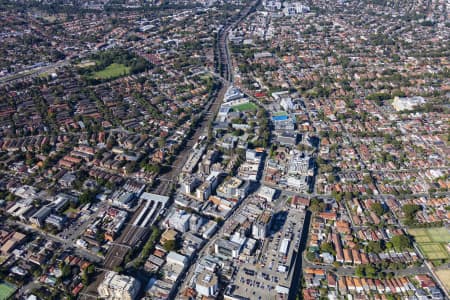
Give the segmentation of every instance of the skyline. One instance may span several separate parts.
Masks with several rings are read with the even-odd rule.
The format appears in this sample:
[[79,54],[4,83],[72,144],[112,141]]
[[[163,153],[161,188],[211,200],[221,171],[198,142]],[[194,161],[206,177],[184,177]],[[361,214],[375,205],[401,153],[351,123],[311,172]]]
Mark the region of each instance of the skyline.
[[450,35],[447,0],[392,1],[388,0],[305,1],[245,0],[95,1],[50,1],[38,2],[6,1],[0,2],[0,100],[0,299],[344,299],[448,299],[450,286],[449,128],[448,102],[450,95],[448,43]]

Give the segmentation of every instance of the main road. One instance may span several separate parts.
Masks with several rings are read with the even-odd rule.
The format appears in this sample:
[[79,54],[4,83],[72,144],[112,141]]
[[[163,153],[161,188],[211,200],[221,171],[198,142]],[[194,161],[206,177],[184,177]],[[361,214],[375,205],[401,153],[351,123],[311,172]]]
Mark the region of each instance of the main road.
[[[176,157],[172,163],[170,171],[158,177],[159,183],[153,191],[158,194],[170,196],[174,184],[177,182],[179,171],[185,163],[196,142],[202,135],[207,136],[208,132],[208,125],[212,122],[218,111],[223,100],[224,95],[230,84],[232,78],[231,73],[231,64],[227,42],[227,38],[230,30],[240,22],[259,4],[259,0],[257,0],[240,12],[236,20],[220,29],[217,37],[218,41],[219,65],[226,66],[223,68],[219,68],[220,74],[215,75],[220,79],[221,87],[219,91],[214,91],[202,112],[198,115],[200,122],[196,127],[194,132],[187,142],[184,148]],[[135,245],[126,244],[126,245],[118,244],[112,246],[106,256],[105,265],[109,270],[121,264],[124,257],[129,250],[129,247],[134,247]],[[123,241],[130,231],[136,230],[127,226],[123,231],[118,240]],[[134,214],[138,214],[139,210]]]
[[[222,102],[223,102],[224,94],[233,81],[233,75],[232,64],[228,44],[228,36],[230,31],[234,28],[256,8],[259,4],[260,0],[254,1],[240,12],[237,19],[226,25],[220,29],[217,35],[219,60],[218,69],[219,74],[214,74],[222,83],[222,88],[215,100],[213,107],[209,112],[208,117],[204,120],[197,133],[200,132],[199,137],[202,133],[207,134],[206,126],[214,119]],[[219,230],[214,235],[191,260],[183,276],[183,279],[175,284],[178,285],[173,294],[177,294],[189,285],[195,270],[196,260],[202,256],[214,243],[222,230],[224,226],[220,226]],[[182,166],[186,160],[190,149],[188,150],[185,155],[179,155],[178,158],[182,163],[181,165],[173,164],[178,167]],[[225,223],[241,208],[243,201],[235,207],[233,212],[225,222]],[[193,140],[197,140],[198,137],[194,137]],[[179,174],[176,171],[175,177]]]
[[93,252],[89,250],[76,245],[73,240],[64,239],[56,235],[47,232],[37,227],[32,226],[21,222],[12,220],[8,220],[7,223],[11,225],[15,225],[20,227],[29,232],[33,232],[48,240],[61,244],[61,249],[73,249],[75,253],[81,257],[93,262],[100,262],[103,258],[98,255],[98,254]]
[[229,82],[233,82],[233,68],[228,45],[228,38],[229,32],[239,24],[243,20],[260,4],[260,0],[255,0],[249,5],[238,13],[236,20],[231,20],[231,23],[225,25],[219,30],[218,35],[218,41],[219,63],[219,70],[220,76]]

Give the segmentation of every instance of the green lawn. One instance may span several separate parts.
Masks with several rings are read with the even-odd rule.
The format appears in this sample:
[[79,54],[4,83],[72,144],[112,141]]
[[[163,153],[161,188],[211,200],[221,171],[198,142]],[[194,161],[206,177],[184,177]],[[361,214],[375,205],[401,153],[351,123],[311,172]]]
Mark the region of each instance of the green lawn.
[[232,109],[235,111],[241,111],[239,112],[246,111],[253,111],[257,110],[257,105],[251,102],[247,102],[247,103],[240,104],[238,105],[232,106]]
[[422,243],[424,244],[419,244],[420,250],[424,253],[425,257],[431,260],[436,260],[445,259],[449,258],[449,257],[448,253],[442,244],[438,243]]
[[0,283],[0,300],[6,300],[10,298],[14,293],[17,289],[16,287],[11,284],[5,283]]
[[430,243],[432,242],[431,238],[426,235],[422,235],[424,236],[415,236],[415,239],[417,243]]
[[431,260],[449,259],[450,255],[446,249],[446,244],[450,242],[450,231],[443,227],[439,228],[420,228],[408,229],[409,233],[413,236],[419,247],[425,256],[427,258]]
[[213,78],[212,77],[212,76],[208,74],[204,74],[200,76],[201,79],[206,81]]
[[445,243],[450,243],[450,231],[447,229],[443,227],[439,228],[428,228],[426,229],[428,234],[434,242]]
[[78,213],[78,209],[70,207],[68,208],[64,211],[65,216],[66,215],[73,213]]
[[[409,233],[415,237],[420,238],[426,239],[430,242],[446,243],[450,243],[450,231],[444,227],[441,227],[437,228],[419,228],[409,229]],[[424,242],[426,242],[425,239]]]
[[1,256],[0,254],[0,265],[4,263],[8,258],[8,256]]
[[88,60],[86,61],[81,62],[75,66],[79,68],[84,68],[91,67],[96,65],[96,62],[94,61]]
[[130,67],[126,67],[125,65],[116,63],[113,63],[104,69],[93,73],[91,77],[98,79],[108,79],[115,78],[119,77],[123,75],[128,75],[130,71]]
[[273,116],[277,117],[278,116],[285,116],[289,115],[285,112],[283,111],[279,111],[274,113],[273,112]]

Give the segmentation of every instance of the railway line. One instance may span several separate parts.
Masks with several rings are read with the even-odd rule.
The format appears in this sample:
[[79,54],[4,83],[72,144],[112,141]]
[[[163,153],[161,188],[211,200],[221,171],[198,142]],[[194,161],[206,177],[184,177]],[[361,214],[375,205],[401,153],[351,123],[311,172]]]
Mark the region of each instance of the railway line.
[[[200,136],[208,134],[208,126],[214,119],[219,109],[224,97],[226,91],[233,80],[232,71],[232,66],[227,41],[229,32],[246,17],[260,4],[260,0],[256,0],[243,10],[232,20],[219,31],[217,36],[218,58],[218,74],[216,74],[221,84],[220,89],[216,90],[211,96],[203,111],[199,115],[200,121],[194,132],[184,148],[177,156],[171,166],[170,171],[164,174],[159,177],[159,183],[152,192],[169,197],[178,178],[179,173],[193,147]],[[135,211],[131,220],[115,243],[113,243],[106,256],[104,263],[104,267],[111,270],[121,265],[125,257],[130,249],[134,248],[144,241],[150,232],[150,228],[156,218],[154,214],[160,210],[156,207],[152,209],[150,204],[146,202],[140,203],[140,207]]]

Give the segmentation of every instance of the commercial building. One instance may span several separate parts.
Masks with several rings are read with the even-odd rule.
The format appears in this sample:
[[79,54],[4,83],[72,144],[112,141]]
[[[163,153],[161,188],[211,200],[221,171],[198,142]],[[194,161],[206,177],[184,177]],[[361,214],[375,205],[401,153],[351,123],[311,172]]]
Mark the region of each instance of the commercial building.
[[203,184],[198,187],[195,193],[196,198],[200,200],[201,201],[205,201],[208,199],[211,194],[211,188],[208,182],[204,182]]
[[205,174],[207,174],[211,173],[211,166],[217,161],[219,154],[219,152],[215,150],[209,150],[201,162],[199,167],[201,172]]
[[64,217],[53,214],[50,214],[45,220],[45,224],[51,225],[59,229],[62,229],[66,220],[66,218]]
[[309,156],[301,152],[294,152],[289,162],[288,171],[289,174],[302,175],[307,175],[310,167],[310,162],[311,160]]
[[267,235],[270,229],[272,217],[271,213],[268,211],[264,211],[255,221],[252,226],[252,236],[256,239],[264,239]]
[[129,276],[121,275],[117,273],[112,271],[107,271],[104,280],[98,287],[99,297],[103,299],[116,300],[135,300],[140,288],[140,283],[134,278]]
[[212,193],[216,188],[218,184],[219,180],[219,176],[221,174],[218,172],[212,172],[206,179],[204,183],[197,188],[196,193],[196,198],[202,201],[206,201]]
[[[5,255],[9,254],[16,246],[18,246],[25,238],[27,236],[19,232],[13,232],[15,233],[6,234],[5,238],[2,238],[0,244],[1,245],[0,250],[0,254]],[[2,236],[2,232],[0,232],[0,236]]]
[[310,7],[306,6],[299,2],[293,2],[291,3],[287,3],[284,8],[283,11],[283,13],[287,16],[291,16],[303,13],[306,13],[310,11]]
[[46,219],[51,213],[53,209],[51,208],[52,207],[44,206],[31,216],[30,221],[32,223],[40,227],[42,227],[43,226]]
[[227,89],[227,90],[224,96],[225,103],[226,102],[227,102],[242,98],[244,97],[244,94],[237,88],[232,85]]
[[392,105],[396,111],[411,110],[412,110],[418,106],[423,104],[426,103],[426,102],[424,98],[419,96],[409,97],[400,97],[396,96],[393,101]]
[[183,236],[183,242],[181,252],[185,255],[189,257],[191,257],[201,248],[205,241],[205,240],[189,232]]
[[120,189],[115,192],[112,195],[110,199],[111,204],[116,207],[121,208],[130,209],[134,204],[135,197],[135,193],[126,191],[122,189]]
[[102,220],[103,228],[105,231],[105,239],[109,241],[113,241],[116,237],[119,232],[122,228],[127,218],[128,214],[126,211],[121,210],[111,207],[105,212],[105,214]]
[[308,177],[306,176],[290,176],[288,177],[287,178],[287,185],[292,188],[298,190],[307,190],[308,188]]
[[269,202],[271,202],[274,198],[276,194],[277,190],[266,186],[261,186],[258,190],[256,194],[257,194],[257,196]]
[[181,192],[188,195],[194,192],[194,191],[201,182],[197,177],[187,176],[181,180],[180,186]]
[[53,207],[55,211],[60,212],[66,208],[69,203],[76,203],[78,202],[78,198],[74,196],[63,193],[58,193],[60,194],[57,194],[52,204]]
[[228,199],[235,199],[240,200],[244,198],[248,193],[249,187],[249,183],[235,177],[231,177],[226,180],[217,188],[216,192],[218,196]]
[[167,262],[167,264],[173,264],[181,266],[184,268],[187,264],[188,262],[188,258],[185,256],[173,251],[172,251],[170,252],[169,252],[166,258]]
[[34,213],[32,208],[31,205],[31,201],[25,201],[27,200],[23,201],[19,201],[15,203],[7,210],[8,214],[13,215],[11,216],[17,217],[24,221],[28,221],[27,220],[26,216]]
[[277,116],[273,116],[272,119],[273,124],[276,131],[291,131],[295,130],[295,119],[287,115],[279,115]]
[[241,247],[238,243],[227,240],[222,239],[218,239],[220,240],[217,240],[214,246],[215,252],[215,254],[224,258],[234,258],[238,257],[239,253],[240,253]]
[[167,243],[167,242],[174,241],[178,238],[178,232],[174,230],[169,228],[161,235],[161,237],[160,241],[163,245]]
[[174,210],[167,218],[164,223],[164,225],[168,228],[172,228],[178,231],[183,233],[188,231],[189,229],[190,223],[190,219],[192,215],[188,213],[183,210]]
[[204,271],[198,275],[195,285],[195,288],[198,294],[204,296],[208,297],[216,295],[218,291],[218,277],[213,273],[208,271]]
[[265,9],[269,11],[273,11],[280,10],[282,6],[282,1],[266,0],[262,2]]
[[173,284],[162,280],[157,280],[153,278],[152,278],[148,288],[147,293],[151,298],[152,299],[168,299],[170,295]]
[[171,251],[168,255],[167,254],[166,261],[167,263],[162,267],[161,272],[164,274],[163,279],[168,282],[172,282],[174,284],[178,281],[181,275],[184,271],[187,266],[189,261],[188,257],[185,256],[176,252]]
[[219,178],[220,174],[219,172],[213,172],[207,177],[205,182],[209,183],[211,191],[215,190],[219,182]]
[[188,159],[184,165],[182,169],[182,172],[189,174],[192,174],[197,165],[201,159],[206,149],[204,146],[199,149],[194,149],[192,153],[190,155]]
[[299,137],[298,133],[290,131],[284,131],[278,134],[277,133],[276,139],[279,144],[286,146],[294,146],[298,144]]

